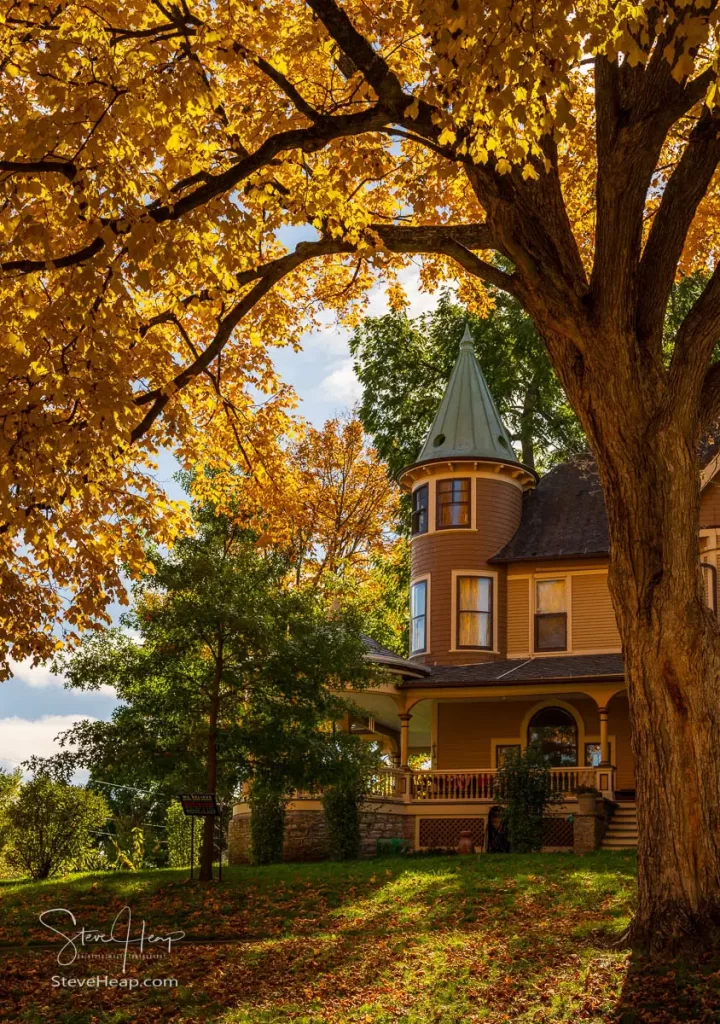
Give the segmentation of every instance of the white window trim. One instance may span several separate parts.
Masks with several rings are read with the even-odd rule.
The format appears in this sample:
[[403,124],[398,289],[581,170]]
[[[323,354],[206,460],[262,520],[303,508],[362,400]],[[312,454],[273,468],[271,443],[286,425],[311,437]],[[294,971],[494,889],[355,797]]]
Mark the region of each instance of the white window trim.
[[[451,634],[449,651],[457,653],[482,652],[489,654],[499,654],[498,621],[499,591],[498,582],[498,572],[493,570],[479,570],[475,568],[469,569],[452,570],[451,575]],[[457,647],[457,578],[466,576],[492,578],[492,648]]]
[[[530,610],[529,635],[530,645],[533,656],[549,657],[558,656],[562,657],[573,653],[572,642],[572,574],[568,572],[543,572],[532,575],[531,580],[532,595],[529,604]],[[535,619],[537,604],[537,581],[564,580],[565,584],[566,608],[566,648],[560,651],[547,651],[535,649]]]
[[429,573],[416,577],[411,580],[409,597],[410,617],[410,643],[412,643],[412,588],[417,584],[424,582],[426,583],[425,634],[426,645],[424,649],[414,652],[410,650],[410,658],[424,656],[428,655],[431,650],[431,646],[430,642],[431,634],[430,628],[431,624],[431,576]]

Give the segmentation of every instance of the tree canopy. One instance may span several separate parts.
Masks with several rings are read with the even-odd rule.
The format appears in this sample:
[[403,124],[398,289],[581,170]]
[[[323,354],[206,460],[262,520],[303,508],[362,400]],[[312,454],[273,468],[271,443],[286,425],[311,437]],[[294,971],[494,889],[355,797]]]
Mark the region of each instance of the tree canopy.
[[[647,239],[642,275],[649,285],[640,318],[642,335],[655,336],[676,266],[707,269],[715,254],[714,6],[577,4],[493,6],[407,0],[387,8],[354,0],[310,0],[306,3],[188,0],[174,6],[134,0],[112,9],[96,2],[54,4],[5,0],[0,5],[3,107],[0,154],[3,369],[0,498],[3,635],[12,637],[16,658],[52,653],[52,622],[61,614],[71,629],[101,620],[108,601],[124,595],[120,566],[144,572],[144,552],[137,526],[163,543],[187,523],[185,510],[167,502],[152,473],[160,449],[174,448],[186,466],[225,467],[232,451],[269,502],[292,397],[274,375],[271,346],[296,344],[323,306],[353,317],[371,280],[390,280],[419,254],[428,286],[461,272],[461,297],[474,309],[486,308],[485,284],[506,290],[530,310],[557,363],[573,364],[566,323],[587,308],[587,293],[610,310],[620,287],[600,280],[625,274],[624,238],[595,227],[618,192],[609,157],[619,138],[610,125],[618,109],[631,111],[621,133],[652,131],[643,167],[636,166],[635,250]],[[516,270],[504,271],[481,252],[499,250]],[[607,160],[597,165],[595,132]],[[711,318],[714,285],[703,306]]]
[[544,469],[586,447],[586,439],[565,397],[543,343],[529,317],[513,298],[501,292],[493,295],[495,305],[484,318],[470,314],[445,291],[434,311],[411,320],[403,310],[364,320],[354,332],[350,344],[355,370],[364,392],[357,412],[393,476],[416,459],[439,405],[456,358],[465,323],[469,322],[475,343],[475,351],[492,394],[524,462],[532,468]]
[[[459,298],[477,312],[487,307],[487,286],[512,294],[531,316],[597,459],[607,507],[611,552],[610,583],[625,655],[638,773],[640,900],[633,935],[659,945],[707,929],[720,908],[720,757],[716,741],[720,630],[705,606],[698,563],[698,439],[720,413],[720,363],[711,359],[720,330],[718,40],[718,0],[676,0],[470,3],[466,0],[267,0],[131,1],[111,8],[94,0],[55,3],[1,0],[0,41],[4,116],[0,125],[2,400],[0,496],[2,631],[21,657],[49,653],[55,616],[87,626],[121,590],[120,564],[141,573],[146,563],[138,526],[161,542],[179,529],[183,512],[166,504],[149,469],[161,446],[174,448],[186,465],[223,470],[230,450],[242,453],[251,486],[266,487],[268,505],[289,401],[274,375],[268,349],[295,342],[325,306],[352,320],[370,283],[382,275],[395,306],[403,301],[396,274],[418,256],[428,287],[460,274]],[[669,340],[664,315],[675,278],[700,270],[709,280]],[[707,828],[695,827],[701,805]],[[667,773],[684,786],[664,786]]]

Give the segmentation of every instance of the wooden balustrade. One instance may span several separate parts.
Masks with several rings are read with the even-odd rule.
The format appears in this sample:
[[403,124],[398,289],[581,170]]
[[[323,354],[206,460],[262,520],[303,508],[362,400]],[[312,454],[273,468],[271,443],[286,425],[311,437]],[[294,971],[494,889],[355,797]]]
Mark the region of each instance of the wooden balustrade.
[[[495,788],[496,769],[455,771],[421,770],[406,772],[400,769],[382,769],[374,778],[370,795],[375,797],[396,798],[405,796],[407,780],[410,784],[407,796],[413,802],[463,802],[501,799]],[[552,793],[557,796],[566,795],[571,796],[579,786],[594,786],[596,782],[596,769],[590,768],[551,768]]]
[[467,801],[492,799],[495,771],[471,770],[473,771],[412,771],[411,790],[412,799],[419,801]]
[[382,769],[372,778],[369,792],[371,796],[377,797],[392,798],[399,796],[404,792],[406,777],[407,773],[399,769]]

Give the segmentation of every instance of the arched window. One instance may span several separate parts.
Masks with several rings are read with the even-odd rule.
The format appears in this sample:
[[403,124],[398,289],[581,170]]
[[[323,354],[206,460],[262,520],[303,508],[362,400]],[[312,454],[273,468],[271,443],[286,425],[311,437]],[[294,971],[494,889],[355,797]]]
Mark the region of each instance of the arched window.
[[567,710],[557,707],[547,707],[538,711],[532,718],[528,726],[528,745],[535,744],[540,748],[547,764],[551,767],[570,767],[578,765],[578,746],[577,725],[573,716]]

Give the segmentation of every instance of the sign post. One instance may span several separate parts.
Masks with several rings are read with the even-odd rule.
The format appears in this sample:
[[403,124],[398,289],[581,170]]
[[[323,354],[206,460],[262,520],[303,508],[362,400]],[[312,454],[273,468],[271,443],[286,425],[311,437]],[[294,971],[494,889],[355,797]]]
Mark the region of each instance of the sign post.
[[[190,870],[190,880],[193,880],[194,854],[194,834],[196,817],[218,817],[221,812],[214,793],[191,793],[189,794],[180,794],[179,798],[185,815],[191,817],[191,847]],[[222,878],[220,862],[219,877]]]

